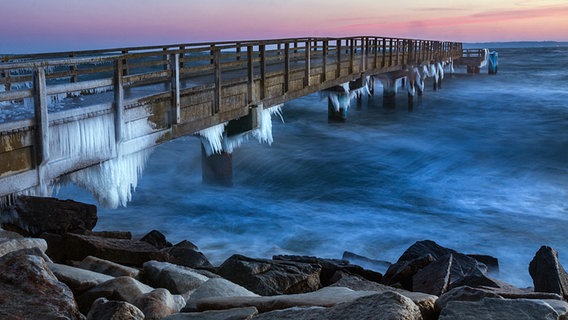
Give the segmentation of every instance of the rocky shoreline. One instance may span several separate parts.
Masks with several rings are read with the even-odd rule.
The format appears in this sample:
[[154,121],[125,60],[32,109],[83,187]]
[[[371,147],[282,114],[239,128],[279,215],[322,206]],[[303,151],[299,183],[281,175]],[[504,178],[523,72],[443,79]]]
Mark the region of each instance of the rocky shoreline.
[[560,263],[555,249],[545,246],[540,248],[527,268],[533,280],[534,287],[521,289],[490,277],[498,271],[498,261],[495,257],[461,253],[428,240],[419,241],[411,246],[393,263],[378,261],[346,252],[341,260],[301,256],[275,256],[271,259],[259,259],[235,254],[218,266],[212,265],[196,245],[187,240],[172,245],[160,231],[153,230],[140,239],[133,239],[129,231],[92,232],[97,222],[96,206],[71,201],[21,196],[13,205],[2,210],[0,236],[0,319],[165,319],[169,320],[190,319],[234,320],[243,319],[267,320],[272,319],[425,319],[568,319],[568,275]]

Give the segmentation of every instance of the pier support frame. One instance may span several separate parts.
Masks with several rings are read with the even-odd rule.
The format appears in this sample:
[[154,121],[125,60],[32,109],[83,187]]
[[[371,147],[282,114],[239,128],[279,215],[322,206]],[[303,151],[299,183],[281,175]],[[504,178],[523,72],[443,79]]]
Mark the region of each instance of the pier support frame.
[[392,108],[396,107],[397,84],[397,80],[395,79],[381,79],[381,82],[383,86],[383,107],[388,108]]
[[214,153],[208,156],[203,145],[201,145],[201,153],[202,175],[202,183],[210,185],[231,186],[233,185],[232,176],[232,154],[222,151],[220,154]]
[[341,107],[337,110],[332,102],[331,97],[328,97],[328,122],[331,123],[341,123],[346,122],[347,118],[347,109],[343,107]]

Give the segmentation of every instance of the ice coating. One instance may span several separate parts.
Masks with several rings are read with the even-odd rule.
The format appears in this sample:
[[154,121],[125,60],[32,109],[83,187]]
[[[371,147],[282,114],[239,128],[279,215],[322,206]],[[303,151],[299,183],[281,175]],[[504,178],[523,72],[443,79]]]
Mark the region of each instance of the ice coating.
[[221,153],[223,150],[223,145],[222,143],[224,130],[228,122],[225,122],[199,131],[196,133],[202,137],[202,143],[208,156],[215,153]]
[[332,91],[320,91],[320,97],[323,99],[328,98],[331,102],[335,110],[335,111],[339,112],[340,109],[346,110],[350,107],[351,99],[358,97],[364,94],[371,95],[370,90],[368,86],[370,77],[367,76],[365,84],[363,87],[357,89],[351,90],[349,86],[349,82],[343,83],[338,86],[343,88],[344,92]]

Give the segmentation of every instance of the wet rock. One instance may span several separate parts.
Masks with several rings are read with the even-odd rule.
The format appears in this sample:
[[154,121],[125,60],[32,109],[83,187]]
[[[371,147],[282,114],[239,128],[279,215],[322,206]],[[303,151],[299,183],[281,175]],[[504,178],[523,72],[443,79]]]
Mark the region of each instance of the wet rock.
[[451,290],[442,295],[435,303],[435,308],[437,315],[441,312],[450,301],[479,301],[485,298],[503,298],[499,295],[489,290],[478,288],[474,288],[466,286],[461,286],[463,287],[458,287]]
[[[16,239],[23,238],[23,236],[16,232],[11,231],[0,228],[0,239]],[[0,211],[1,213],[1,209]]]
[[447,291],[449,285],[452,266],[453,258],[453,254],[448,254],[431,263],[425,267],[416,272],[412,279],[413,281],[412,287],[413,291],[423,292],[438,296]]
[[207,311],[203,312],[180,313],[169,316],[162,320],[249,320],[254,318],[254,316],[258,315],[258,310],[253,307],[248,307],[246,308],[240,308],[224,310]]
[[258,295],[240,286],[222,278],[214,278],[208,280],[196,289],[190,296],[184,309],[186,311],[193,311],[197,310],[197,301],[201,299],[216,297],[258,297]]
[[159,288],[140,296],[135,300],[134,305],[138,307],[144,314],[146,320],[159,320],[169,315],[179,312],[185,306],[185,301],[183,297],[179,295],[172,295],[167,289]]
[[462,278],[478,272],[487,273],[487,267],[468,256],[451,249],[440,246],[432,241],[426,240],[424,241],[418,241],[406,250],[396,263],[389,268],[383,278],[383,284],[392,285],[399,283],[406,289],[412,291],[413,278],[416,273],[434,261],[438,260],[447,255],[451,254],[452,258],[450,274],[449,280],[450,284]]
[[0,258],[0,319],[86,319],[80,312],[70,289],[56,278],[54,274],[50,271],[45,262],[40,256],[30,255],[17,251],[8,254]]
[[60,234],[71,232],[81,233],[94,228],[97,222],[97,210],[96,206],[69,200],[61,200],[54,198],[49,198],[26,196],[19,196],[15,202],[15,209],[10,211],[11,214],[4,214],[0,216],[1,223],[6,224],[10,224],[28,232],[31,236],[38,236],[45,232]]
[[308,309],[295,308],[291,309],[270,312],[260,315],[254,319],[262,320],[283,319],[297,319],[316,320],[339,319],[369,319],[418,320],[422,319],[418,307],[409,299],[395,292],[385,292],[359,298],[351,302],[343,303],[328,309],[316,309],[312,308]]
[[110,301],[105,298],[98,298],[93,304],[87,316],[87,320],[144,320],[145,318],[144,313],[139,309],[135,306],[129,303],[121,301]]
[[106,260],[91,256],[87,256],[86,258],[79,262],[75,262],[74,266],[84,269],[108,275],[113,277],[128,276],[137,279],[140,274],[140,270],[115,263],[111,261]]
[[392,264],[390,262],[372,259],[347,251],[345,251],[342,256],[342,259],[349,261],[352,264],[359,265],[364,268],[378,272],[384,274],[387,270]]
[[65,265],[54,263],[48,263],[47,265],[57,278],[68,286],[76,295],[81,293],[113,278],[113,277],[103,274]]
[[442,311],[439,320],[459,319],[463,320],[492,319],[516,319],[547,320],[558,319],[559,315],[550,305],[542,301],[538,300],[514,299],[516,300],[506,299],[485,298],[480,301],[450,301]]
[[239,255],[234,255],[229,258],[219,267],[218,274],[224,278],[242,286],[260,295],[272,295],[301,293],[315,291],[321,287],[320,280],[321,267],[318,265],[288,261],[279,261],[260,259],[254,259]]
[[165,261],[168,259],[168,255],[148,243],[141,241],[90,236],[67,233],[63,237],[65,256],[67,260],[81,260],[88,256],[93,256],[120,264],[131,266],[141,266],[144,262],[152,260]]
[[154,290],[154,288],[148,286],[130,277],[118,277],[102,283],[78,296],[77,301],[82,312],[87,313],[94,301],[99,298],[103,297],[112,300],[124,301],[133,304],[136,299],[142,295],[150,292]]
[[542,246],[537,252],[529,265],[529,272],[533,280],[534,286],[534,291],[541,292],[555,293],[562,296],[566,299],[568,299],[568,275],[558,259],[558,252],[553,248],[546,246]]
[[488,255],[472,254],[468,254],[466,255],[473,258],[477,261],[487,266],[489,274],[490,273],[499,273],[499,263],[497,258]]
[[12,252],[24,249],[38,248],[41,252],[46,252],[47,248],[47,243],[44,239],[36,238],[16,238],[12,239],[0,239],[0,257]]
[[150,261],[143,264],[144,272],[144,278],[148,284],[157,288],[167,288],[171,293],[178,294],[186,293],[196,289],[209,279],[189,268],[172,264],[166,262]]
[[197,251],[200,249],[193,243],[187,240],[183,240],[178,243],[174,245],[174,247],[178,247],[191,249]]
[[152,230],[147,234],[143,236],[140,240],[148,243],[154,246],[159,249],[161,249],[174,246],[169,242],[168,242],[164,234],[156,230]]
[[174,264],[188,267],[198,269],[204,269],[213,270],[214,266],[210,263],[203,253],[197,251],[188,247],[182,246],[176,246],[169,248],[166,252],[168,253],[169,257],[168,261]]
[[478,271],[462,277],[458,280],[453,282],[449,287],[450,290],[457,287],[466,286],[477,288],[491,288],[496,291],[503,291],[520,292],[520,289],[514,287],[514,286],[492,278]]
[[119,239],[131,240],[132,238],[132,233],[128,231],[87,231],[82,234],[93,236],[106,238]]

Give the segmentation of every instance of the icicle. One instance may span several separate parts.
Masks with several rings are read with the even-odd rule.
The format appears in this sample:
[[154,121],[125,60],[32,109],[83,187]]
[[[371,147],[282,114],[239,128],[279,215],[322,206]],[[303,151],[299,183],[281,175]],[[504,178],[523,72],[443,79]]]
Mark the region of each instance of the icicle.
[[486,66],[488,62],[489,56],[489,50],[487,49],[483,49],[483,59],[480,64],[479,67],[480,68],[482,68]]
[[202,143],[205,148],[206,154],[209,156],[215,153],[221,153],[223,150],[223,146],[222,142],[224,129],[228,122],[226,122],[198,131],[197,134],[203,137]]
[[253,130],[252,135],[261,143],[266,143],[269,145],[271,145],[273,141],[272,130],[272,115],[274,114],[278,115],[283,122],[284,122],[282,114],[281,109],[283,105],[282,104],[270,108],[262,109],[259,115],[259,126],[257,129]]
[[439,74],[440,79],[444,80],[444,71],[443,67],[441,63],[437,63],[437,70]]
[[139,177],[141,176],[147,160],[153,149],[146,149],[135,153],[118,157],[102,163],[97,166],[93,166],[70,174],[67,178],[68,180],[92,193],[97,199],[98,203],[105,207],[112,208],[117,208],[119,205],[126,206],[132,197],[132,192],[136,189]]

